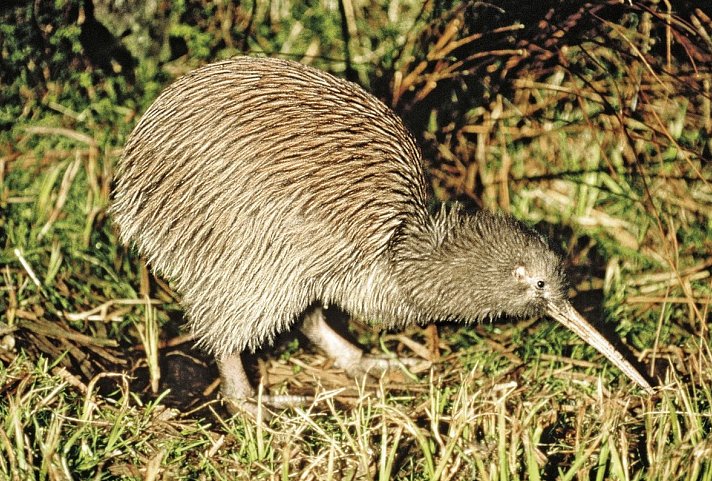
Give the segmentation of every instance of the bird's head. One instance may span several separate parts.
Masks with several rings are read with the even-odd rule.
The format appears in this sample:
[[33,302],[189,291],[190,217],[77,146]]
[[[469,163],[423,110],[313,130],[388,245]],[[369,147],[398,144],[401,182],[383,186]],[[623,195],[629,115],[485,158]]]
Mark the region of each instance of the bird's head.
[[550,248],[544,239],[533,233],[529,239],[524,235],[517,236],[522,238],[502,242],[500,259],[498,263],[502,273],[500,286],[493,286],[500,290],[505,308],[504,313],[510,316],[519,318],[541,316],[547,314],[550,305],[561,303],[567,299],[568,282],[566,276],[562,258]]
[[410,294],[424,305],[441,307],[439,311],[433,310],[433,317],[468,320],[473,321],[504,316],[520,318],[550,316],[577,334],[604,355],[644,389],[650,391],[651,387],[646,378],[596,329],[571,305],[567,297],[568,284],[562,259],[550,246],[544,237],[508,216],[481,211],[471,217],[455,212],[440,215],[430,236],[430,254],[426,256],[422,248],[425,238],[416,239],[411,252],[416,254],[409,264],[415,268],[405,276],[412,279]]
[[[550,246],[545,238],[512,217],[485,211],[481,211],[472,216],[450,214],[452,225],[442,227],[443,235],[435,255],[441,271],[449,282],[453,299],[471,311],[464,318],[477,320],[505,316],[514,318],[539,317],[547,314],[549,306],[566,300],[568,285],[562,258]],[[462,301],[468,296],[467,302]]]

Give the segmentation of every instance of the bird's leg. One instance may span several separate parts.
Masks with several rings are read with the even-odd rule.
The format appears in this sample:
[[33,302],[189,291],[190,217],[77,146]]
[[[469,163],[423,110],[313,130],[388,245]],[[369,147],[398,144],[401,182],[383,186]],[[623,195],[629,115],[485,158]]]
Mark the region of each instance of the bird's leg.
[[329,326],[326,321],[323,307],[317,306],[308,310],[304,316],[304,320],[301,329],[302,333],[314,344],[322,350],[335,361],[335,365],[354,377],[360,377],[370,374],[380,374],[390,369],[396,368],[408,363],[409,360],[391,359],[367,355],[357,346],[351,343]]
[[221,377],[221,393],[225,401],[225,405],[231,414],[238,412],[246,412],[256,418],[260,417],[260,406],[254,401],[255,397],[255,392],[245,372],[242,359],[240,353],[236,352],[217,360],[217,362]]
[[[240,353],[237,352],[222,358],[217,361],[222,380],[221,393],[227,401],[227,409],[232,413],[244,411],[258,418],[260,407],[256,401],[257,395],[246,374]],[[277,409],[281,409],[308,404],[312,399],[306,396],[290,395],[263,395],[261,398],[262,404]],[[269,418],[269,413],[263,413],[262,418]]]

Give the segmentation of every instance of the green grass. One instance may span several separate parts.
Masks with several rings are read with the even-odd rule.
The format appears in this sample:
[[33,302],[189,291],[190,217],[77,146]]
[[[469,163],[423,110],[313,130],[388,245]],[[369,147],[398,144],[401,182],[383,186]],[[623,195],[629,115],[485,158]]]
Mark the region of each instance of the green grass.
[[[144,48],[147,33],[137,27],[121,40],[137,59],[133,79],[100,67],[86,54],[68,0],[36,15],[36,25],[63,24],[43,47],[24,6],[4,11],[0,39],[1,75],[0,166],[0,479],[409,480],[712,480],[712,357],[710,331],[712,225],[711,14],[696,6],[672,1],[672,13],[654,2],[596,2],[585,11],[559,4],[549,16],[545,1],[528,13],[503,0],[497,9],[473,3],[427,2],[351,3],[320,4],[256,2],[251,8],[224,3],[176,2],[152,26],[179,39],[174,53],[163,38]],[[112,172],[129,131],[163,86],[200,63],[245,51],[280,54],[356,79],[396,108],[421,141],[438,198],[509,211],[547,234],[567,254],[575,303],[588,318],[618,339],[662,380],[655,396],[647,396],[576,336],[549,320],[500,321],[476,326],[449,325],[388,333],[353,322],[353,332],[368,349],[423,359],[412,373],[391,373],[379,381],[360,386],[332,366],[322,354],[288,337],[256,358],[254,370],[267,391],[317,395],[314,404],[276,414],[266,423],[227,414],[217,399],[215,365],[184,336],[179,298],[164,280],[152,276],[135,253],[119,244],[107,213]]]

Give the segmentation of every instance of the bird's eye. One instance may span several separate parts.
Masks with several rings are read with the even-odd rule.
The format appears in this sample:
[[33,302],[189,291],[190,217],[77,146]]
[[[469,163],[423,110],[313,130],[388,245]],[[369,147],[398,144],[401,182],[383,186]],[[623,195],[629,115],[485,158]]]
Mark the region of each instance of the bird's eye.
[[536,284],[536,287],[539,289],[543,289],[545,286],[546,285],[544,281],[542,280],[538,280]]

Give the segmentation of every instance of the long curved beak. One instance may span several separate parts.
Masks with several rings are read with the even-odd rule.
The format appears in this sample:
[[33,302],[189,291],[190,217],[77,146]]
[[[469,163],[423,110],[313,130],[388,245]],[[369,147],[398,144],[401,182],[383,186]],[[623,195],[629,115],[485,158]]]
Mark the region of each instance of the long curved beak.
[[634,381],[650,395],[654,392],[652,387],[643,375],[599,332],[567,301],[557,303],[549,303],[547,307],[547,314],[581,337],[583,340],[596,349],[607,358],[625,374]]

